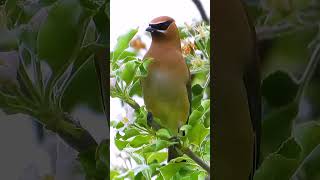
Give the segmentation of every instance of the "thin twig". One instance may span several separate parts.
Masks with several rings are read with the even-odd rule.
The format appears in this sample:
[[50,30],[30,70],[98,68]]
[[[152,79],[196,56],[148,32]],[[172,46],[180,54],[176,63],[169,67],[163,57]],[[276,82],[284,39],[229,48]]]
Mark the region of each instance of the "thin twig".
[[300,86],[297,95],[297,99],[298,101],[301,97],[306,86],[307,86],[314,74],[318,64],[319,64],[320,58],[320,43],[318,44],[317,44],[313,51],[309,62],[299,82]]
[[202,3],[198,0],[192,0],[194,4],[195,4],[197,8],[200,13],[201,16],[204,22],[205,21],[207,23],[209,23],[209,19],[203,7]]
[[285,34],[292,33],[306,29],[310,28],[314,28],[318,26],[316,25],[318,24],[302,25],[301,26],[289,23],[285,23],[277,25],[271,26],[264,26],[256,27],[256,29],[257,37],[258,41],[268,40],[281,36]]
[[[185,147],[181,147],[178,149],[176,149],[181,151],[188,156],[199,165],[205,170],[207,171],[210,176],[210,166],[209,166],[201,159],[192,151],[189,148]],[[177,148],[176,145],[175,147]]]
[[128,99],[127,97],[124,101],[135,110],[139,110],[140,109],[140,105],[130,97]]

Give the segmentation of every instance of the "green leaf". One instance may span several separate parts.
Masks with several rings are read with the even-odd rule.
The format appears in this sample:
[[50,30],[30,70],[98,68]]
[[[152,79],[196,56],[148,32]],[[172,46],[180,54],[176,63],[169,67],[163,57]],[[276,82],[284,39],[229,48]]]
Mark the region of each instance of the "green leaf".
[[129,142],[130,141],[125,141],[117,139],[115,139],[115,143],[116,147],[120,150],[122,150],[126,147]]
[[129,143],[131,147],[139,147],[143,145],[144,144],[149,144],[150,140],[151,140],[151,136],[147,135],[138,135],[134,137]]
[[97,149],[96,154],[96,159],[97,159],[105,164],[106,167],[109,166],[109,160],[110,162],[109,157],[110,152],[109,149],[109,143],[110,145],[109,141],[107,142],[108,141],[104,141],[100,143]]
[[129,95],[131,97],[135,95],[137,95],[141,97],[142,97],[142,92],[141,88],[140,81],[135,81],[132,86],[130,90]]
[[118,171],[114,170],[110,170],[110,180],[111,180],[115,179],[115,177],[119,176],[120,173]]
[[134,61],[130,61],[126,63],[121,67],[121,69],[120,78],[125,81],[128,86],[132,81],[134,77],[136,70],[137,66],[135,62]]
[[204,140],[209,134],[210,132],[209,128],[205,128],[203,124],[199,122],[192,126],[192,129],[189,130],[187,136],[189,140],[190,143],[195,145],[199,147]]
[[[137,53],[135,52],[127,51],[123,51],[118,58],[120,61],[120,59],[123,60],[124,63],[129,61],[134,60],[136,59]],[[113,55],[113,51],[110,55],[112,57]]]
[[320,162],[320,144],[318,145],[317,145],[303,161],[300,165],[296,172],[295,171],[294,178],[295,176],[298,180],[299,179],[298,177],[308,180],[318,180],[320,176],[320,170],[319,172]]
[[294,135],[298,143],[301,145],[302,149],[302,157],[306,157],[310,152],[314,150],[315,147],[319,144],[320,144],[320,124],[319,122],[311,121],[312,122],[303,123],[297,126],[294,131]]
[[180,163],[170,163],[167,165],[160,168],[159,169],[160,172],[164,180],[171,180],[171,178],[175,176],[179,171],[180,169],[186,165],[186,163],[182,163],[184,162]]
[[263,80],[262,87],[262,95],[266,100],[268,104],[272,107],[277,107],[286,105],[294,101],[295,97],[296,97],[299,86],[297,82],[287,73],[282,71],[276,71],[268,76],[267,78]]
[[129,43],[131,40],[135,35],[138,31],[138,28],[134,29],[132,29],[127,33],[123,35],[118,37],[117,42],[117,43],[111,57],[112,61],[113,62],[117,61],[122,53],[129,47]]
[[[108,8],[110,1],[104,1],[104,6],[100,7],[98,12],[97,12],[93,18],[94,21],[98,32],[99,36],[98,42],[107,46],[109,46],[109,42],[110,26],[110,19],[107,14],[108,12],[109,14],[109,10]],[[102,5],[101,3],[100,5]]]
[[152,144],[150,144],[146,146],[142,149],[142,153],[146,153],[155,152],[159,151],[165,148],[167,148],[172,145],[176,144],[176,143],[164,140],[158,139]]
[[120,176],[115,177],[115,180],[123,180],[127,178],[127,179],[130,178],[128,179],[133,179],[135,175],[134,176],[134,171],[132,170],[130,170],[124,173],[119,175]]
[[270,153],[277,151],[281,144],[285,141],[291,136],[292,126],[294,120],[297,115],[298,111],[298,104],[294,102],[286,106],[274,110],[268,114],[266,116],[262,122],[262,134],[261,147],[262,159],[268,155]]
[[160,163],[166,160],[168,156],[168,153],[166,152],[155,152],[153,153],[152,153],[148,156],[147,161],[148,165],[149,164],[155,161],[159,163]]
[[266,158],[263,162],[259,169],[256,172],[254,176],[254,180],[289,180],[290,178],[293,174],[295,170],[295,169],[298,165],[299,161],[295,159],[291,159],[283,157],[282,155],[276,154],[272,154]]
[[277,152],[277,154],[281,155],[286,158],[291,159],[299,159],[301,152],[301,148],[298,143],[297,143],[293,137],[291,137],[281,145],[281,146]]
[[196,84],[192,86],[192,93],[196,96],[202,94],[203,90],[202,86],[200,84]]
[[124,127],[124,123],[121,121],[119,121],[116,126],[116,127],[114,128],[119,129],[123,127]]
[[194,96],[193,95],[192,102],[192,110],[194,110],[198,108],[201,104],[201,99],[202,101],[203,96],[201,93],[200,95]]
[[159,140],[159,138],[156,142],[155,151],[158,151],[168,147],[171,145],[176,144],[174,143],[169,141],[163,140]]
[[85,172],[87,178],[90,179],[103,179],[107,176],[107,172],[104,170],[108,168],[106,166],[105,169],[98,169],[97,167],[97,163],[95,159],[95,154],[96,150],[95,148],[91,148],[91,149],[85,151],[81,151],[78,155],[78,158]]
[[188,123],[189,125],[193,126],[199,122],[202,116],[202,113],[200,111],[196,110],[192,111],[192,112],[189,118]]
[[72,56],[74,52],[79,50],[81,42],[91,15],[88,11],[81,6],[80,0],[59,0],[53,5],[48,13],[48,16],[45,22],[41,26],[38,35],[37,45],[38,55],[40,59],[45,60],[50,64],[54,71],[56,71],[62,67]]
[[124,133],[125,135],[121,138],[125,140],[126,140],[132,137],[140,134],[140,131],[134,128],[127,128],[128,129],[125,129]]
[[205,111],[210,108],[210,100],[208,99],[206,100],[201,101],[201,104],[204,110]]
[[[169,180],[174,179],[172,180],[189,179],[193,179],[190,177],[197,177],[201,174],[203,174],[203,171],[198,170],[198,166],[190,163],[185,162],[175,163],[170,162],[169,164],[160,168],[159,169],[160,172],[164,180]],[[195,175],[196,174],[198,175]]]
[[156,134],[157,136],[162,138],[169,139],[171,138],[170,132],[166,129],[162,129],[164,128],[160,129],[156,132]]
[[300,147],[295,140],[292,137],[285,141],[280,148],[277,153],[273,153],[271,154],[265,159],[260,167],[256,173],[255,172],[254,180],[267,180],[290,179],[295,172],[299,164],[301,149]]
[[290,138],[286,141],[285,141],[277,152],[270,155],[263,162],[256,174],[254,180],[270,179],[270,173],[273,175],[271,179],[277,180],[278,179],[289,179],[293,178],[313,180],[317,180],[320,175],[318,170],[320,163],[320,124],[317,122],[306,122],[308,123],[303,123],[297,126],[293,132],[294,138]]

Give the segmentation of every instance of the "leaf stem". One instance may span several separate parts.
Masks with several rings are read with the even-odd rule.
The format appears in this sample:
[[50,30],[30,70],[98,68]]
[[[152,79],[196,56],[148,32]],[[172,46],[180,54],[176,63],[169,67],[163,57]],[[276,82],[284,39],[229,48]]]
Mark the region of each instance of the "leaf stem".
[[320,43],[316,45],[313,51],[309,62],[300,80],[299,81],[300,86],[297,95],[297,99],[298,101],[301,97],[306,87],[310,81],[314,74],[320,59]]

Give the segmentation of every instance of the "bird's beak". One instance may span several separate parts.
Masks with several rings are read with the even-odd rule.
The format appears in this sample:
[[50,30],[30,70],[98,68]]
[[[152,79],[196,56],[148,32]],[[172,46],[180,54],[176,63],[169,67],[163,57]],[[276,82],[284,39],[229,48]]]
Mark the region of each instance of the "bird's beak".
[[146,27],[146,31],[150,32],[151,33],[152,33],[158,30],[154,28],[153,29],[150,25],[147,29]]

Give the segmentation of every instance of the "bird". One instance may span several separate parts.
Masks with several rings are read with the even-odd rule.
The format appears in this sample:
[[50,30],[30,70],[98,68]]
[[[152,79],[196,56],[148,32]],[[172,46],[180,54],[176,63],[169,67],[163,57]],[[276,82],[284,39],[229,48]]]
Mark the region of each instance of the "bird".
[[[174,19],[168,16],[161,16],[153,19],[149,24],[146,31],[150,32],[152,41],[150,47],[144,56],[143,60],[150,59],[151,61],[147,68],[147,76],[141,80],[142,92],[145,105],[148,112],[148,120],[151,117],[159,119],[159,125],[169,130],[172,135],[176,136],[180,133],[179,128],[187,123],[191,109],[191,83],[190,72],[182,54],[180,38],[178,29]],[[181,155],[176,150],[174,146],[168,146],[168,162]]]
[[260,78],[260,69],[256,37],[254,27],[251,22],[244,5],[241,0],[231,0],[225,1],[221,0],[213,1],[213,50],[214,50],[212,63],[213,69],[213,91],[212,95],[213,101],[213,123],[212,138],[213,136],[212,149],[213,179],[216,180],[252,180],[256,169],[259,167],[260,142],[261,126],[261,101]]

